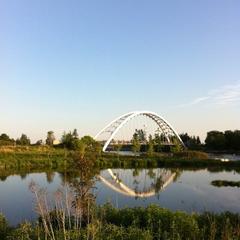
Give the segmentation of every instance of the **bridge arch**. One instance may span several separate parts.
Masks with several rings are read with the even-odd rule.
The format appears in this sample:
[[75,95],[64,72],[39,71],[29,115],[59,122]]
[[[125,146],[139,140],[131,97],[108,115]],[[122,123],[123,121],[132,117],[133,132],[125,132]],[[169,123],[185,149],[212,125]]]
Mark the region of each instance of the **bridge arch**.
[[[114,191],[124,195],[130,197],[147,198],[156,195],[156,190],[152,186],[149,190],[145,191],[138,192],[130,187],[126,184],[122,183],[124,182],[116,176],[112,170],[113,169],[107,169],[108,172],[113,181],[114,182],[112,182],[104,177],[105,176],[98,175],[98,178],[107,186]],[[162,191],[166,189],[168,185],[170,185],[174,180],[176,176],[176,173],[169,170],[163,170],[163,172],[161,172],[161,178],[163,182],[161,186],[160,191]]]
[[141,115],[146,116],[153,120],[158,126],[159,127],[169,143],[170,143],[170,139],[169,136],[175,136],[181,145],[185,148],[185,146],[183,142],[177,133],[174,129],[164,118],[160,116],[156,113],[149,111],[134,111],[122,115],[112,121],[101,130],[95,137],[96,140],[102,133],[106,132],[110,132],[110,136],[105,143],[103,147],[103,151],[106,151],[107,148],[110,143],[119,130],[125,125],[132,119],[136,117]]

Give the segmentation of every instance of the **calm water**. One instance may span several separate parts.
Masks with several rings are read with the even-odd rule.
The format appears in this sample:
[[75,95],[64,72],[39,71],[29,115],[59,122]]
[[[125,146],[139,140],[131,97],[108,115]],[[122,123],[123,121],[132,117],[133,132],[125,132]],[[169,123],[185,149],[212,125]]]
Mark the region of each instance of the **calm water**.
[[[204,170],[193,171],[189,170],[151,169],[136,170],[130,169],[126,170],[120,169],[114,169],[101,171],[99,175],[95,176],[95,183],[93,192],[96,196],[96,200],[97,204],[103,204],[110,201],[114,206],[121,208],[127,206],[131,207],[138,206],[146,206],[150,204],[154,204],[174,210],[183,210],[188,212],[197,211],[195,212],[210,211],[219,212],[223,211],[240,212],[240,189],[235,187],[223,187],[219,188],[211,185],[211,180],[225,180],[240,181],[240,174],[233,171],[211,172]],[[23,220],[33,220],[37,217],[34,211],[34,201],[32,193],[29,190],[29,183],[33,180],[41,186],[47,189],[50,199],[58,188],[65,183],[73,180],[78,177],[67,177],[63,174],[59,173],[33,173],[25,176],[15,175],[8,176],[6,179],[0,180],[0,211],[6,216],[10,223],[14,225]]]
[[238,154],[209,154],[209,157],[215,159],[220,159],[218,160],[222,159],[225,159],[231,161],[240,161],[240,155]]

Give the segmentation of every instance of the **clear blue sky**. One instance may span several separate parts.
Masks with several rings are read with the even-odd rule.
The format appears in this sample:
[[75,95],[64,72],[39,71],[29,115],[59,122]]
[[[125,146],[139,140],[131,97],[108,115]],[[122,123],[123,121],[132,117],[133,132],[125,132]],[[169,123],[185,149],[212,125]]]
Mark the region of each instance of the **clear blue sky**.
[[96,0],[89,1],[35,0],[0,0],[0,100],[1,104],[0,125],[0,132],[7,132],[13,137],[18,137],[23,131],[34,140],[44,139],[48,130],[54,130],[58,138],[63,131],[77,128],[80,134],[94,134],[114,117],[133,110],[148,110],[157,112],[164,117],[180,132],[200,135],[203,139],[207,130],[240,129],[240,2],[231,0],[208,0],[194,1],[190,0],[150,1],[133,0],[129,1]]

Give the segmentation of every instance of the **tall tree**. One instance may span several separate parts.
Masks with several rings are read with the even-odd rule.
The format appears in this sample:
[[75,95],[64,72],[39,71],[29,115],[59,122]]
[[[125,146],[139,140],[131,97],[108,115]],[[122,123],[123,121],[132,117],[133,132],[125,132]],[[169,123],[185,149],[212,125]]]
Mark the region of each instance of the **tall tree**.
[[0,135],[0,145],[3,145],[1,146],[6,145],[14,145],[15,141],[15,140],[10,138],[7,134],[3,133]]
[[207,149],[212,150],[224,150],[226,146],[226,142],[224,133],[219,131],[211,131],[207,133],[207,136],[205,141]]
[[72,136],[74,137],[72,138],[78,139],[79,135],[78,134],[77,129],[74,129],[73,132]]
[[140,143],[139,136],[137,132],[136,130],[134,134],[131,143],[132,141],[132,151],[135,153],[140,152],[141,145]]
[[16,140],[16,144],[21,145],[30,145],[30,140],[27,136],[26,134],[22,134],[20,138]]
[[152,155],[154,151],[154,143],[151,133],[149,136],[148,142],[148,146],[147,153],[150,155]]
[[201,149],[202,146],[199,136],[190,136],[186,133],[179,135],[183,142],[185,146],[191,150],[197,150]]
[[10,138],[7,134],[3,133],[0,135],[0,140],[6,141],[10,141],[11,139]]

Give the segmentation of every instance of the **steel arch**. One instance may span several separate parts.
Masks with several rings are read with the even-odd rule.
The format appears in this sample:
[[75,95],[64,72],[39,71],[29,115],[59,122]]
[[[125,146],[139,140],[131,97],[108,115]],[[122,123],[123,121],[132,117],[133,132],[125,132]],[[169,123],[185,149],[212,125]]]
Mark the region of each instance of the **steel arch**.
[[[100,175],[98,175],[98,177],[103,183],[116,192],[117,192],[130,197],[137,197],[142,198],[151,197],[157,194],[154,188],[152,188],[145,192],[136,192],[136,191],[125,184],[115,176],[111,168],[107,170],[108,171],[111,177],[117,185],[117,187],[108,180],[102,176]],[[176,177],[176,173],[166,173],[163,178],[164,180],[164,182],[162,186],[161,187],[161,191],[163,191],[167,186],[173,182],[175,177]]]
[[103,147],[103,151],[106,151],[107,148],[110,143],[119,130],[128,122],[132,119],[137,116],[143,115],[148,117],[152,119],[159,127],[161,129],[167,140],[170,144],[169,134],[170,135],[176,136],[179,141],[181,145],[185,148],[185,146],[183,142],[177,133],[174,129],[164,118],[153,112],[149,111],[134,111],[122,115],[112,121],[98,133],[95,137],[96,140],[103,132],[110,132],[111,134],[109,138],[106,142]]

